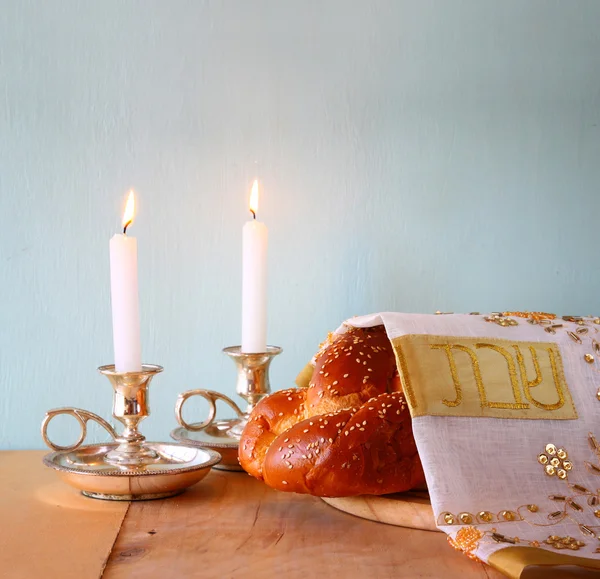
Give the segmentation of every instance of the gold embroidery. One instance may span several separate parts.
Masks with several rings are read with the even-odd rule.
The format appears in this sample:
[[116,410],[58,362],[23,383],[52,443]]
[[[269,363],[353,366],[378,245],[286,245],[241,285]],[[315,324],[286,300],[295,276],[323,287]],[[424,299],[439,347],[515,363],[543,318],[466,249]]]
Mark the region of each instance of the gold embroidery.
[[501,316],[513,316],[517,317],[526,318],[532,320],[536,323],[539,323],[540,320],[552,320],[556,318],[556,314],[541,312],[520,312],[503,312]]
[[521,521],[525,520],[519,509],[526,508],[532,512],[537,512],[537,505],[523,505],[514,510],[503,510],[495,515],[489,511],[480,511],[476,516],[469,512],[462,512],[457,515],[450,512],[443,512],[437,517],[437,525],[457,525],[464,524],[469,525],[475,520],[483,524],[499,523]]
[[[593,433],[589,432],[588,435],[588,442],[590,447],[595,453],[597,458],[600,459],[600,446],[595,437]],[[600,476],[600,467],[588,461],[584,461],[584,464],[587,470],[593,474]]]
[[410,408],[417,408],[417,401],[413,391],[410,376],[405,357],[399,342],[394,348],[395,353],[400,369],[399,373],[404,391],[407,397],[407,400]]
[[548,348],[548,351],[554,384],[556,388],[559,399],[555,404],[543,405],[544,409],[551,410],[555,410],[561,408],[564,404],[565,398],[561,386],[561,382],[564,382],[564,376],[561,363],[560,371],[557,365],[555,353],[552,348]]
[[[558,329],[563,328],[569,338],[580,345],[584,344],[582,337],[586,337],[591,334],[592,329],[596,334],[600,331],[596,328],[592,328],[588,324],[600,324],[600,317],[586,317],[566,315],[561,319],[571,324],[575,324],[575,328],[571,329],[563,323],[551,323],[556,316],[539,312],[496,312],[482,318],[488,322],[494,322],[502,326],[517,324],[510,316],[527,318],[528,322],[534,325],[544,326],[545,333],[556,334]],[[522,364],[520,367],[521,374],[526,397],[535,405],[540,408],[539,401],[533,400],[529,388],[535,386],[525,378]],[[582,357],[587,364],[595,364],[596,358],[592,353],[586,353]],[[591,337],[591,345],[596,354],[600,354],[600,343]],[[556,404],[560,407],[560,384],[556,381],[559,400]],[[600,401],[600,388],[596,393],[596,398]],[[549,405],[551,409],[555,405]]]
[[522,382],[527,396],[528,389],[538,386],[542,380],[542,375],[536,352],[534,346],[529,346],[529,348],[536,375],[535,379],[531,381],[528,380],[523,356],[518,345],[512,345],[516,352],[517,361],[520,371]]
[[538,454],[538,461],[544,468],[545,473],[549,476],[553,476],[555,475],[560,479],[567,479],[567,471],[572,470],[572,463],[568,460],[568,454],[563,448],[557,448],[554,444],[550,443],[545,446],[545,453]]
[[502,534],[496,532],[492,529],[491,537],[495,542],[500,543],[506,543],[515,544],[520,542],[519,538],[517,537],[508,537]]
[[475,343],[475,349],[488,348],[501,354],[507,362],[510,379],[515,403],[501,402],[492,402],[488,401],[478,359],[474,351],[465,346],[458,344],[431,344],[430,349],[443,349],[446,353],[449,362],[451,375],[456,392],[456,398],[453,402],[443,398],[442,403],[450,407],[458,406],[462,401],[462,388],[459,380],[454,357],[452,353],[452,348],[466,353],[470,356],[474,376],[479,395],[482,408],[523,409],[530,407],[522,402],[521,394],[518,383],[514,363],[510,355],[505,349],[493,344],[483,343]]
[[562,537],[554,535],[551,535],[543,542],[548,545],[555,549],[559,550],[563,549],[578,550],[585,545],[585,543],[577,540],[572,537],[568,536]]
[[545,342],[524,342],[508,340],[426,335],[406,335],[392,339],[402,380],[412,417],[425,416],[460,416],[538,419],[576,419],[577,414],[565,380],[560,352],[557,344]]
[[481,377],[478,366],[477,360],[473,353],[467,348],[463,346],[452,346],[448,344],[434,344],[430,345],[430,349],[443,349],[446,353],[454,386],[456,393],[456,398],[453,402],[446,399],[442,399],[442,403],[450,407],[458,406],[462,401],[462,389],[459,380],[456,365],[452,351],[452,347],[468,353],[471,357],[473,368],[477,382],[478,388],[481,381]]
[[[503,348],[494,344],[482,343],[478,343],[474,345],[477,349],[488,348],[501,354],[507,362],[509,375],[515,403],[493,402],[489,402],[485,401],[485,406],[492,408],[517,409],[526,409],[530,405],[523,403],[516,373],[515,366],[510,353]],[[484,403],[482,399],[482,406]]]
[[593,474],[598,475],[600,475],[600,468],[597,466],[589,462],[585,461],[584,464],[589,471]]
[[533,382],[528,380],[523,356],[518,345],[513,345],[516,355],[521,375],[521,379],[525,395],[528,400],[537,407],[541,409],[551,411],[556,410],[564,406],[565,400],[564,394],[561,385],[561,375],[558,370],[554,352],[552,348],[547,349],[553,379],[555,388],[558,395],[558,401],[552,404],[545,404],[535,399],[531,393],[530,388],[537,386],[541,383],[542,376],[537,355],[533,347],[529,346],[536,374],[536,378]]
[[505,317],[501,314],[492,314],[492,315],[484,317],[485,322],[492,322],[504,327],[509,326],[514,326],[518,325],[518,322],[509,317]]
[[580,524],[579,527],[582,533],[593,538],[597,538],[594,532],[591,528],[586,525]]
[[[586,510],[586,500],[589,513],[600,519],[600,488],[593,492],[581,484],[567,482],[568,487],[578,494],[571,496],[549,494],[548,499],[561,509],[549,512],[546,516],[547,523],[540,521],[540,509],[537,504],[529,504],[521,505],[513,511],[509,510],[500,511],[495,517],[490,511],[479,511],[476,517],[467,512],[461,512],[457,516],[449,512],[442,513],[438,518],[438,525],[443,525],[439,519],[443,517],[446,523],[452,525],[469,524],[475,518],[479,524],[506,524],[516,521],[522,521],[533,527],[547,527],[569,521],[577,526],[581,534],[588,538],[599,539],[600,535],[596,531],[600,526],[582,522],[576,518]],[[453,540],[449,538],[450,545],[470,556],[475,556],[475,552],[482,540],[491,540],[497,543],[519,544],[524,543],[534,547],[542,547],[560,550],[579,550],[587,544],[568,535],[564,536],[550,535],[544,540],[524,540],[517,537],[512,537],[499,533],[496,528],[483,531],[476,526],[461,527]],[[538,459],[547,472],[548,467],[555,469],[555,473],[566,468],[565,464],[571,464],[566,450],[551,443],[547,443]],[[591,431],[587,436],[590,448],[600,460],[600,445]],[[600,467],[588,463],[584,463],[597,469],[600,475]],[[529,520],[528,513],[533,514],[536,518]]]
[[479,542],[484,535],[485,534],[475,527],[462,527],[457,533],[453,540],[450,536],[446,537],[450,545],[457,550],[461,551],[474,560],[480,560],[471,552],[477,548]]

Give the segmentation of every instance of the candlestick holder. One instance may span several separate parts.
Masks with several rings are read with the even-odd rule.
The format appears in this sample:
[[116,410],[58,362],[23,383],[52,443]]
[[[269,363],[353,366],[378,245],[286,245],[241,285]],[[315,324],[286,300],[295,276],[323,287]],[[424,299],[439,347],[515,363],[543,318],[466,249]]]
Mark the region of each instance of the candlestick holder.
[[[54,452],[44,457],[44,463],[57,471],[63,480],[89,497],[113,500],[142,500],[168,497],[179,493],[202,479],[221,458],[217,452],[183,444],[148,442],[139,430],[139,423],[150,415],[148,388],[152,378],[164,369],[158,365],[143,365],[140,372],[117,372],[113,365],[98,367],[99,372],[108,378],[113,388],[113,417],[123,424],[121,435],[106,421],[98,415],[83,409],[69,407],[54,409],[47,412],[40,427],[43,440]],[[80,436],[74,444],[67,446],[58,445],[49,439],[47,430],[51,421],[58,415],[71,415],[78,421],[81,428]],[[99,424],[110,434],[115,442],[82,446],[87,434],[87,424],[90,420]]]
[[[269,367],[273,358],[282,352],[282,348],[275,346],[267,346],[267,351],[263,353],[243,353],[240,346],[233,346],[222,349],[234,362],[237,370],[236,393],[247,402],[245,412],[228,396],[211,390],[197,389],[184,392],[179,395],[175,407],[175,414],[180,427],[173,430],[170,435],[176,440],[204,448],[216,450],[222,455],[222,460],[215,468],[223,470],[240,471],[238,456],[239,440],[251,412],[258,402],[270,393]],[[185,402],[195,396],[203,397],[209,405],[208,417],[202,422],[190,424],[184,420],[182,413]],[[217,410],[216,405],[217,400],[223,401],[234,410],[237,418],[216,419]]]

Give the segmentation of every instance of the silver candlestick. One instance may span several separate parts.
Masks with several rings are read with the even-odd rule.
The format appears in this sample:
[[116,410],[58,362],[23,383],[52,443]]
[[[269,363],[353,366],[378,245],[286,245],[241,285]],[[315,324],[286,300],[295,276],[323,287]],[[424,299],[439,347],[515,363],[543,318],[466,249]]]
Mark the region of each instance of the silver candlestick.
[[[240,437],[252,411],[259,401],[270,393],[269,369],[272,359],[282,352],[282,348],[275,346],[267,346],[267,351],[263,353],[243,353],[240,346],[233,346],[222,349],[234,362],[237,370],[236,393],[246,401],[246,408],[244,412],[235,402],[225,395],[211,390],[197,389],[184,392],[179,395],[175,407],[176,418],[181,427],[172,431],[171,436],[177,440],[216,450],[222,455],[222,462],[216,467],[225,470],[241,470],[238,461],[238,450]],[[209,415],[204,421],[190,424],[184,420],[182,413],[185,402],[193,396],[200,396],[209,402]],[[216,419],[217,410],[216,403],[220,399],[234,410],[237,418]]]
[[[54,451],[44,457],[44,464],[58,472],[63,481],[90,497],[111,500],[142,500],[168,497],[179,493],[202,479],[221,458],[218,453],[192,445],[146,441],[145,436],[138,430],[139,423],[150,415],[149,388],[152,378],[163,370],[159,365],[143,365],[140,372],[118,372],[113,365],[103,366],[97,369],[110,380],[113,392],[113,417],[123,424],[124,428],[120,434],[102,417],[87,410],[73,407],[57,408],[47,412],[42,423],[41,432],[44,442]],[[79,438],[74,444],[66,446],[56,444],[48,437],[48,425],[58,415],[70,415],[78,421],[81,429]],[[110,434],[114,442],[83,445],[87,434],[88,421],[96,422]]]

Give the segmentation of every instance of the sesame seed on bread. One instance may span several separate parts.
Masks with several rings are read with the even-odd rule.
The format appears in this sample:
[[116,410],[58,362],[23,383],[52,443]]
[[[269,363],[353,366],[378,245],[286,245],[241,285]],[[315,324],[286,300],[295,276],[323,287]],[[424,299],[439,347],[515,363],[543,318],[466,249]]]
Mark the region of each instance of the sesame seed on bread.
[[424,476],[412,433],[411,421],[396,369],[394,354],[383,326],[372,328],[353,328],[344,334],[333,336],[316,356],[313,376],[307,389],[293,389],[277,392],[264,399],[256,406],[242,435],[239,454],[241,466],[250,474],[279,490],[333,497],[399,492],[423,486]]

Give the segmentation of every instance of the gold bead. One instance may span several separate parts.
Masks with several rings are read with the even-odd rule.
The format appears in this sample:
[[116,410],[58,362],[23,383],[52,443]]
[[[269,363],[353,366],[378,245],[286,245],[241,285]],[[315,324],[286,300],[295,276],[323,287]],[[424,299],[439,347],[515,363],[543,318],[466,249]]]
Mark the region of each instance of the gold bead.
[[527,509],[531,512],[533,513],[538,512],[539,508],[538,506],[534,504],[529,504],[531,505],[527,505]]
[[573,543],[574,539],[573,538],[569,536],[566,536],[562,538],[561,537],[560,542],[566,545]]
[[563,468],[568,471],[572,470],[572,463],[569,461],[565,460],[563,463]]
[[557,450],[554,444],[549,443],[549,444],[546,445],[545,449],[548,454],[553,456],[555,455]]
[[557,458],[555,457],[550,460],[550,464],[555,467],[561,466],[560,465],[560,460]]
[[559,478],[564,480],[567,476],[567,475],[566,471],[562,469],[558,469],[557,474],[558,478]]
[[584,355],[584,361],[590,364],[594,363],[594,356],[591,354],[588,353]]
[[503,518],[507,521],[513,521],[515,518],[515,513],[511,511],[504,511],[501,513]]
[[538,462],[543,465],[547,464],[548,462],[548,457],[544,454],[540,454],[538,457]]
[[546,465],[545,470],[546,474],[550,476],[556,475],[555,474],[555,467],[551,465]]
[[594,511],[594,513],[595,517],[600,518],[600,509],[599,511],[598,509]]
[[450,525],[454,524],[455,520],[453,515],[449,513],[446,513],[444,516],[444,520],[446,524]]
[[557,451],[557,455],[559,459],[563,460],[567,458],[568,458],[567,452],[564,449],[560,448]]
[[473,522],[473,518],[471,514],[464,512],[466,513],[460,513],[459,516],[460,521],[464,524],[470,524]]
[[483,521],[487,523],[491,522],[493,518],[493,516],[491,512],[487,511],[482,511],[478,513],[478,518]]

